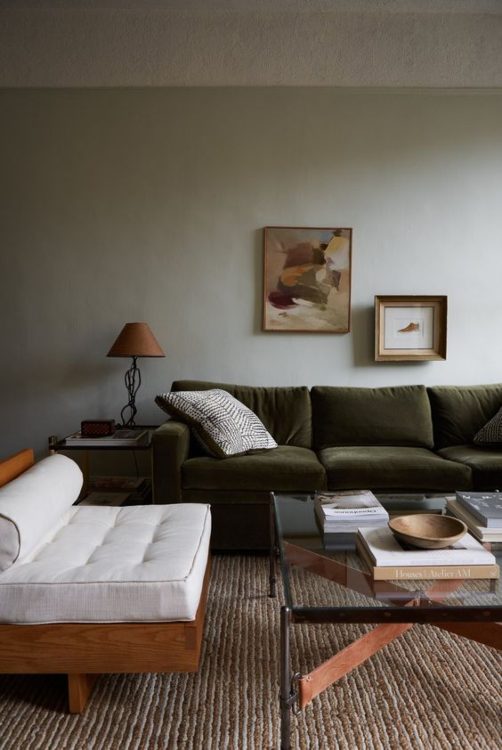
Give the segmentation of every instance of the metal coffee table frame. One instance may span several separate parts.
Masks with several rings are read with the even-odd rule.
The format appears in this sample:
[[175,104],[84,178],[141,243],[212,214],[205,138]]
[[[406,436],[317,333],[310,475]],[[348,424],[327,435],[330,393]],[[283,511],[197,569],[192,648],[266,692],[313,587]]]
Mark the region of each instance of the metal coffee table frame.
[[[269,596],[276,597],[276,564],[279,557],[286,604],[281,607],[280,630],[280,686],[281,750],[289,750],[291,746],[291,714],[300,712],[320,693],[418,623],[429,624],[489,646],[502,649],[502,624],[496,621],[502,619],[502,599],[495,605],[489,602],[487,606],[457,606],[445,605],[442,600],[461,586],[464,581],[450,580],[416,582],[422,589],[418,592],[408,591],[391,582],[373,582],[371,575],[321,554],[282,539],[277,501],[286,496],[270,493],[270,544]],[[334,623],[358,623],[375,624],[375,628],[305,675],[293,671],[291,661],[290,633],[292,624],[311,624]],[[294,603],[289,578],[289,568],[293,564],[366,596],[375,596],[379,583],[392,607],[384,607],[376,601],[375,606],[347,607],[298,606]],[[295,494],[286,497],[305,501],[309,496],[301,497]]]

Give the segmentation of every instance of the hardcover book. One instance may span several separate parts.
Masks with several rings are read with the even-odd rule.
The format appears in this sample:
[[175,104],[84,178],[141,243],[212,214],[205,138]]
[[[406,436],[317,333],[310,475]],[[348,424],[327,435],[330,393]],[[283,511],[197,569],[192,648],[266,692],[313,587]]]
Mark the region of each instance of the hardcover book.
[[346,533],[324,533],[322,539],[324,550],[328,552],[343,552],[350,551],[354,552],[356,548],[357,531]]
[[500,574],[498,564],[474,565],[425,565],[403,566],[399,565],[389,566],[377,566],[373,564],[367,550],[357,536],[356,546],[360,556],[369,568],[374,581],[424,580],[438,580],[487,579],[498,579]]
[[446,506],[449,513],[463,521],[468,527],[474,536],[482,542],[502,542],[502,520],[499,525],[488,528],[480,523],[480,521],[476,518],[463,506],[455,498],[448,498],[446,502]]
[[114,475],[116,476],[95,476],[91,478],[90,484],[91,490],[104,491],[135,491],[139,491],[146,479],[146,477],[126,476]]
[[129,492],[105,492],[93,491],[82,500],[79,505],[84,506],[116,506],[116,507],[124,505],[129,498]]
[[488,528],[502,526],[502,492],[466,492],[456,491],[456,498],[462,507],[466,508],[470,514]]
[[327,492],[315,492],[315,502],[319,505],[326,516],[331,518],[340,517],[377,514],[386,512],[381,504],[372,492],[368,490],[363,490],[359,491]]
[[[358,553],[370,570],[374,581],[411,580],[428,580],[499,579],[500,571],[493,555],[485,550],[472,536],[465,543],[464,549],[458,548],[459,543],[448,549],[438,550],[411,550],[402,546],[389,529],[359,529],[356,542]],[[389,534],[395,542],[390,540]],[[467,562],[460,562],[461,558]]]

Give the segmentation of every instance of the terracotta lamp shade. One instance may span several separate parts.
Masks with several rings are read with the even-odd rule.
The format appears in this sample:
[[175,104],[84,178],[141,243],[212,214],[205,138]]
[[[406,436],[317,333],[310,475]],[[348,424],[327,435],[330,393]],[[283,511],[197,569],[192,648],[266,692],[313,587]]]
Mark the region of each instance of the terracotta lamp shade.
[[142,322],[126,323],[106,356],[110,357],[164,357],[165,353],[160,346],[147,323]]
[[143,322],[126,323],[107,355],[109,357],[132,357],[132,364],[125,374],[124,380],[128,395],[128,401],[121,411],[121,422],[124,427],[135,428],[135,418],[137,411],[135,404],[135,398],[141,384],[141,374],[136,361],[140,357],[165,357],[164,352],[147,324]]

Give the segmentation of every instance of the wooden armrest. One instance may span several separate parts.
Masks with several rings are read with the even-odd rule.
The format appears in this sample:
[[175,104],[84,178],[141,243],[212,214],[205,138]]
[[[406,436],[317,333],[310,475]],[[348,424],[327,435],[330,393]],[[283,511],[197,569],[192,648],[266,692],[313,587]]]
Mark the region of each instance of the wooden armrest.
[[3,486],[17,477],[31,467],[35,462],[33,449],[24,449],[7,458],[0,461],[0,487]]

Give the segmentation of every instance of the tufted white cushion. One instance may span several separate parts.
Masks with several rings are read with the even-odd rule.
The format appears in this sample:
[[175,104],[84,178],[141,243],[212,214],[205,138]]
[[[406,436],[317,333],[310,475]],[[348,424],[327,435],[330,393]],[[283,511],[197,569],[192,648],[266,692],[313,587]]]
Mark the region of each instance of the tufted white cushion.
[[41,461],[12,481],[0,488],[0,571],[6,570],[21,556],[29,554],[44,535],[59,522],[60,517],[78,498],[82,485],[82,472],[75,462],[63,455],[53,455]]
[[199,603],[208,556],[211,521],[209,505],[189,504],[134,506],[124,508],[91,506],[72,507],[30,555],[22,558],[0,575],[0,622],[19,623],[80,622],[115,622],[193,620]]

